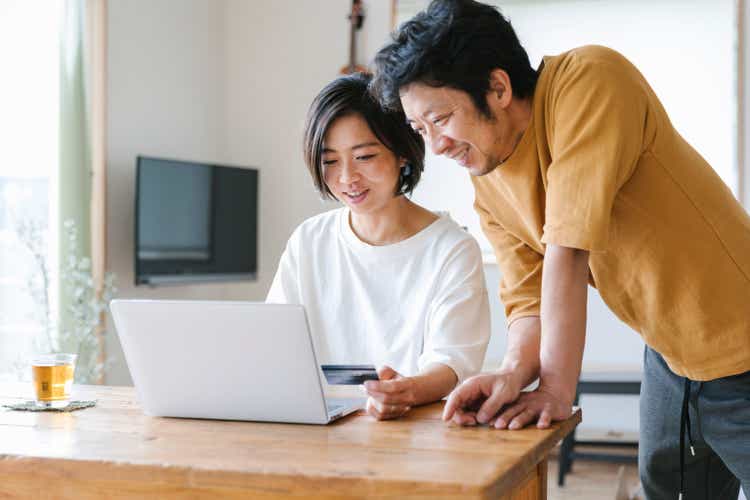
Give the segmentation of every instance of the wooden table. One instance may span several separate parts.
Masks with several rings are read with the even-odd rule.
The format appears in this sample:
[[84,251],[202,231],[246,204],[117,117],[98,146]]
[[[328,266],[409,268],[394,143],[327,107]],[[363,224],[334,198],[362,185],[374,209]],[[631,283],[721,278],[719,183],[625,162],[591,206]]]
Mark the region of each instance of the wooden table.
[[[53,498],[57,499],[126,498],[154,499],[199,498],[344,498],[385,497],[417,499],[460,498],[546,499],[547,479],[547,456],[550,450],[581,421],[580,411],[548,430],[497,431],[485,427],[459,428],[440,421],[442,402],[418,408],[401,420],[381,422],[359,413],[325,426],[278,424],[148,417],[142,414],[132,387],[78,386],[74,390],[74,399],[98,399],[98,406],[71,413],[33,413],[0,409],[0,498]],[[23,384],[0,384],[0,404],[28,399],[29,388]]]

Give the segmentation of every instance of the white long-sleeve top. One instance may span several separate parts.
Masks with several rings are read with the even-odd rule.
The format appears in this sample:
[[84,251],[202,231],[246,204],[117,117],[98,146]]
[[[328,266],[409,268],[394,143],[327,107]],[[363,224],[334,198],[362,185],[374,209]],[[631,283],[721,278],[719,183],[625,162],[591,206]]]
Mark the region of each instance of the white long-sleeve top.
[[348,208],[343,207],[308,219],[297,228],[289,239],[267,297],[266,302],[303,304],[306,308],[315,350],[320,364],[369,364],[390,366],[405,376],[415,375],[430,364],[441,363],[453,369],[460,381],[478,372],[482,365],[490,335],[489,307],[480,249],[475,240],[448,217],[442,217],[412,237],[391,245],[373,246],[361,241],[351,229]]

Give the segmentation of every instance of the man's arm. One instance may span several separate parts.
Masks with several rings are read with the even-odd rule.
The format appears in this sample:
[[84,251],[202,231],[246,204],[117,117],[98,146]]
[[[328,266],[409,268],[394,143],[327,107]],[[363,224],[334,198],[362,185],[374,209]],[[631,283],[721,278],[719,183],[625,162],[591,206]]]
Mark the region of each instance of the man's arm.
[[516,403],[503,411],[493,423],[498,428],[519,429],[536,420],[538,428],[547,428],[554,420],[562,420],[570,415],[575,395],[585,341],[587,285],[589,252],[550,244],[546,248],[542,281],[541,315],[540,386],[534,391],[522,394]]
[[587,301],[587,287],[589,271],[588,263],[589,251],[552,245],[548,245],[546,249],[542,282],[541,320],[542,328],[540,359],[540,386],[557,394],[572,406],[580,373],[585,340]]
[[[548,427],[553,420],[561,420],[570,415],[579,374],[585,338],[587,285],[588,279],[588,251],[548,245],[545,254],[542,282],[541,317],[518,318],[509,328],[509,346],[500,370],[496,374],[479,375],[468,380],[454,391],[449,398],[443,416],[463,425],[488,422],[498,428],[518,429],[537,419],[539,428]],[[539,373],[540,385],[535,391],[521,394],[521,389],[533,381]],[[493,418],[504,405],[503,413]]]
[[509,326],[507,336],[507,349],[497,374],[509,374],[515,377],[521,388],[528,386],[539,377],[541,324],[539,316],[520,317]]

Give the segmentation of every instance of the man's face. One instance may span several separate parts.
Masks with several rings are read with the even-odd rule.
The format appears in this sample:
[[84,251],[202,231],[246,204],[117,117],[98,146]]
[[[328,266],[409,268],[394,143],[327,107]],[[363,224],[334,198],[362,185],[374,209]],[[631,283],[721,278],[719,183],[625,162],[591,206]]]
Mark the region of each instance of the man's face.
[[413,83],[401,90],[400,100],[408,121],[414,130],[422,136],[434,154],[448,157],[467,169],[472,176],[481,176],[490,172],[506,158],[503,154],[507,147],[509,131],[502,119],[493,109],[499,107],[491,99],[487,100],[494,118],[487,118],[477,108],[468,93],[448,87],[433,87],[420,83]]

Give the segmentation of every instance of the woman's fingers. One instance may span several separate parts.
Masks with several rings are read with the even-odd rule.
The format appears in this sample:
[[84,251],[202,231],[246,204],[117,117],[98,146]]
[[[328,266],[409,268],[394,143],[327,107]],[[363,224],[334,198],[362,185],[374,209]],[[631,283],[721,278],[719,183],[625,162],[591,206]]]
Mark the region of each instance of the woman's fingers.
[[410,406],[400,405],[391,405],[382,403],[371,397],[368,399],[366,407],[367,413],[379,420],[393,419],[402,416],[410,410]]
[[368,398],[366,409],[368,414],[372,416],[378,420],[383,420],[388,417],[382,412],[382,407],[380,407],[376,404],[377,402],[371,398]]
[[374,399],[384,404],[395,405],[409,405],[413,404],[413,398],[410,391],[406,390],[399,392],[390,392],[386,393],[373,390],[367,390],[367,394]]
[[416,397],[414,383],[413,379],[406,377],[401,377],[396,379],[376,381],[366,381],[364,386],[368,394],[375,399],[385,404],[411,406],[415,404]]
[[389,380],[398,378],[401,375],[397,371],[389,366],[385,365],[377,368],[377,373],[380,380]]

